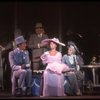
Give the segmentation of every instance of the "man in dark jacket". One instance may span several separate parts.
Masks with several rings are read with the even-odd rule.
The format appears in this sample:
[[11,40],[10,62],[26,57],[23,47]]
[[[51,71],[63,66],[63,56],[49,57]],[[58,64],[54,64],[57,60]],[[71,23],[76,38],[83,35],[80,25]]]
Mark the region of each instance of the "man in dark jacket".
[[49,35],[45,34],[44,28],[42,24],[43,23],[38,22],[40,23],[36,23],[35,27],[35,31],[36,33],[31,35],[29,41],[28,47],[32,50],[32,66],[33,64],[32,68],[33,70],[37,70],[44,69],[41,67],[42,65],[40,57],[47,49],[47,46],[41,43],[41,41],[48,38],[48,36]]

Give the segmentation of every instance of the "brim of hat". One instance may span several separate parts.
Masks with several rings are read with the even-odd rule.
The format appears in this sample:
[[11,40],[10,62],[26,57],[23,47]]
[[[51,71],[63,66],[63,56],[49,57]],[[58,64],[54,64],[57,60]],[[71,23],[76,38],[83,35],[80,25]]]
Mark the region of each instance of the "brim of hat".
[[37,26],[39,27],[35,26],[35,28],[45,28],[42,26]]
[[74,42],[70,42],[69,41],[68,46],[72,46],[71,45],[74,47],[75,51],[79,53],[79,49],[78,48]]
[[27,40],[24,40],[26,41],[16,43],[16,45],[27,42]]
[[48,44],[50,42],[55,42],[55,43],[63,46],[67,46],[63,43],[54,41],[51,39],[46,39],[41,42],[44,44]]
[[64,43],[58,43],[59,45],[66,46]]

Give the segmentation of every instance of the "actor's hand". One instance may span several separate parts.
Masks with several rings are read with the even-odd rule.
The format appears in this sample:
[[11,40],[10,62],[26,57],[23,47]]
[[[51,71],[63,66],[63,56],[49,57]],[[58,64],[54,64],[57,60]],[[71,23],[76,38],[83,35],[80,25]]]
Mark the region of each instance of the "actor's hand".
[[25,69],[26,67],[26,65],[24,63],[21,67],[21,69]]

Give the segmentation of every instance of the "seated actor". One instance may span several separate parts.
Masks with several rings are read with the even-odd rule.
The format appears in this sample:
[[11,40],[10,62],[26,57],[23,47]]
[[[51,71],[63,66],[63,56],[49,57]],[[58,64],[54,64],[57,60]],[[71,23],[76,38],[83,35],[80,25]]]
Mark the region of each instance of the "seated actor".
[[[19,37],[15,38],[15,41],[17,48],[10,52],[9,55],[9,59],[10,65],[12,69],[12,95],[18,94],[16,95],[21,96],[22,96],[23,92],[23,88],[26,87],[26,95],[29,96],[31,95],[31,84],[32,76],[32,72],[30,68],[29,52],[26,50],[26,41],[23,36],[17,36]],[[15,91],[16,89],[16,79],[18,79],[18,84],[17,91]]]
[[63,56],[62,61],[63,63],[69,66],[69,68],[73,68],[75,70],[71,72],[71,71],[66,73],[65,77],[65,81],[67,81],[67,84],[65,86],[65,93],[68,95],[81,95],[82,93],[81,94],[82,90],[82,85],[83,79],[83,75],[81,71],[82,68],[84,64],[83,61],[82,57],[80,55],[79,51],[77,47],[74,42],[69,41],[68,44],[67,49],[67,53]]

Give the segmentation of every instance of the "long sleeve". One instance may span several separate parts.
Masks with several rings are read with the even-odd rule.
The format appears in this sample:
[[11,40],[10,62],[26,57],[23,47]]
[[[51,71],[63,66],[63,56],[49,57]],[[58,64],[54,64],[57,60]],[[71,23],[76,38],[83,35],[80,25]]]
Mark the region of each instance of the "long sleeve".
[[81,69],[84,65],[84,62],[82,57],[81,57],[79,54],[76,58],[78,62],[78,64],[80,67]]
[[34,41],[35,35],[31,35],[29,39],[28,47],[32,49],[34,48],[38,48],[38,43],[34,43]]
[[[50,47],[46,44],[44,44],[41,40],[40,47],[44,48],[44,47],[48,48]],[[46,34],[44,35],[43,36],[44,39],[42,40],[47,39],[48,39],[48,36]]]
[[21,66],[17,65],[16,64],[14,60],[14,54],[12,50],[9,54],[9,59],[10,65],[13,71],[16,70],[22,69],[21,68]]

